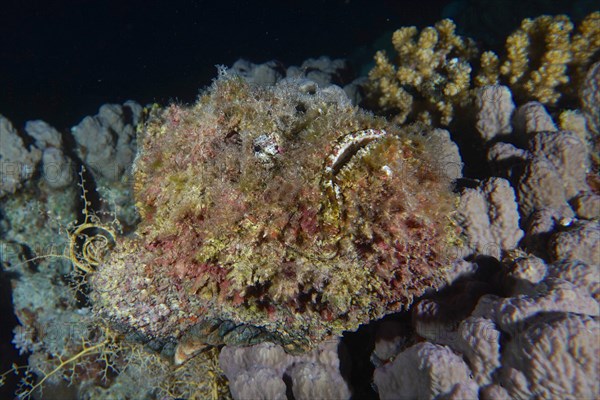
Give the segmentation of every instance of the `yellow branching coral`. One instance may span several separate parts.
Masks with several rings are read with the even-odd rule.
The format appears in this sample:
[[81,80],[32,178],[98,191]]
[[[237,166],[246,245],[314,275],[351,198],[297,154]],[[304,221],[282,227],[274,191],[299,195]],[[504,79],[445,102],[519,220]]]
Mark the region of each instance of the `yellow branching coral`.
[[579,90],[586,75],[591,66],[600,56],[600,12],[594,12],[589,15],[582,21],[578,27],[577,32],[572,38],[571,43],[572,60],[570,66],[572,70],[572,82],[571,89],[575,90]]
[[[520,29],[509,36],[506,42],[507,48],[507,59],[500,68],[500,73],[506,77],[514,90],[524,93],[526,97],[537,99],[544,103],[555,104],[560,95],[556,87],[569,81],[567,74],[567,65],[571,60],[571,55],[569,43],[573,26],[567,16],[560,15],[555,17],[547,16],[541,16],[533,20],[527,19],[522,21]],[[540,47],[544,49],[536,61],[534,52]],[[538,68],[532,70],[530,66],[534,64],[539,64]]]
[[395,67],[383,51],[377,52],[375,56],[376,66],[369,72],[370,84],[368,89],[370,98],[376,99],[377,105],[385,110],[394,112],[396,122],[402,123],[410,119],[417,119],[428,123],[435,115],[443,125],[449,124],[453,117],[455,107],[465,102],[468,97],[471,68],[469,61],[477,52],[471,40],[455,35],[455,24],[449,18],[439,22],[433,27],[427,27],[418,34],[417,27],[404,27],[393,33],[392,42],[397,54]]
[[[383,50],[375,53],[375,67],[370,71],[367,89],[367,102],[394,117],[394,122],[401,123],[417,120],[428,124],[435,120],[446,126],[452,121],[457,107],[467,105],[471,91],[471,71],[477,51],[472,40],[455,34],[455,25],[451,20],[446,19],[419,32],[415,26],[401,28],[393,33],[392,41],[397,57],[392,61]],[[524,101],[536,100],[548,105],[555,105],[562,96],[571,99],[576,98],[590,66],[600,55],[600,12],[594,12],[586,17],[576,28],[566,15],[546,16],[523,20],[519,28],[505,39],[506,54],[501,59],[492,51],[482,52],[476,75],[473,79],[473,86],[507,84],[517,98]]]
[[487,51],[482,53],[480,61],[480,68],[479,72],[474,81],[477,86],[494,85],[499,84],[499,76],[498,72],[500,63],[498,56],[494,52],[490,51]]
[[475,80],[477,85],[497,83],[501,77],[508,83],[515,95],[524,99],[534,99],[545,104],[554,105],[561,98],[561,94],[576,95],[586,71],[600,50],[600,11],[587,15],[574,34],[574,25],[566,15],[550,16],[544,15],[534,19],[524,19],[520,27],[506,39],[506,54],[501,64],[494,52],[484,52],[481,57],[481,69]]

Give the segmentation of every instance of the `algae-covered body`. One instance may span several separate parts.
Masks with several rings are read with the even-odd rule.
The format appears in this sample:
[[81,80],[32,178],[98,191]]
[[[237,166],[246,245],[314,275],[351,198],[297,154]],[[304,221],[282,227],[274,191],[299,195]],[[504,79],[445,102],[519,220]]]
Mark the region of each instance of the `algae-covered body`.
[[408,306],[414,297],[443,282],[447,260],[445,249],[450,238],[455,199],[442,167],[435,159],[437,141],[415,127],[402,130],[351,105],[342,90],[333,86],[321,90],[311,81],[285,80],[272,87],[254,87],[240,78],[225,72],[190,108],[175,105],[152,112],[140,139],[141,149],[135,163],[135,193],[142,220],[134,237],[120,239],[108,262],[101,266],[92,278],[96,311],[151,336],[180,338],[191,326],[227,321],[228,326],[258,327],[260,331],[291,349],[307,348],[322,340]]

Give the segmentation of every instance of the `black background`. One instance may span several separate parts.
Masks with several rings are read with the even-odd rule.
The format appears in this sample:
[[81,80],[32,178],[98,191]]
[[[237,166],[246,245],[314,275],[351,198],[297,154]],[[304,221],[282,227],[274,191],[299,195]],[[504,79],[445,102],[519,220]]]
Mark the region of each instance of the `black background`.
[[0,12],[0,112],[11,120],[18,128],[28,119],[43,119],[61,130],[74,125],[85,115],[95,114],[99,106],[107,102],[121,102],[132,99],[144,104],[155,101],[162,103],[172,100],[192,102],[201,88],[209,84],[216,75],[215,64],[230,65],[240,57],[257,63],[277,59],[287,65],[299,65],[305,58],[322,56],[353,58],[356,63],[368,62],[375,51],[360,51],[361,46],[370,46],[382,33],[407,24],[423,25],[437,21],[447,1],[336,0],[308,1],[221,1],[217,2],[185,0],[164,1],[146,0],[97,1],[93,0],[58,0],[34,2],[19,0],[4,0]]

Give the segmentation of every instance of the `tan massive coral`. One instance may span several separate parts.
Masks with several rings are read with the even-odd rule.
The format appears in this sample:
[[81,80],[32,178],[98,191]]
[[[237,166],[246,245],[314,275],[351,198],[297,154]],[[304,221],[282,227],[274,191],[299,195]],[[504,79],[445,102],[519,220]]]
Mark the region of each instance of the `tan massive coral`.
[[394,399],[428,399],[443,398],[444,395],[451,396],[453,392],[459,391],[464,395],[455,398],[477,398],[477,386],[470,376],[471,371],[464,361],[448,347],[434,344],[427,342],[423,342],[415,345],[398,354],[393,361],[377,368],[374,373],[374,383],[378,390],[381,400]]
[[498,257],[505,251],[515,248],[523,236],[523,232],[519,227],[519,216],[514,191],[507,180],[500,178],[491,178],[481,183],[476,189],[466,188],[461,195],[458,217],[464,227],[469,246],[479,254],[492,255]]
[[597,375],[600,364],[600,357],[598,345],[599,329],[598,320],[583,315],[569,314],[544,314],[527,323],[507,345],[503,355],[503,365],[500,379],[502,386],[508,390],[511,398],[521,399],[540,398],[585,399],[597,398],[600,391]]
[[[341,362],[338,356],[338,348],[343,345],[337,339],[323,343],[312,351],[302,355],[293,356],[286,353],[283,348],[272,343],[263,343],[249,347],[225,346],[221,351],[219,359],[220,364],[229,380],[229,384],[234,399],[252,399],[256,398],[277,399],[287,399],[286,393],[290,385],[295,399],[303,399],[310,400],[318,398],[347,399],[351,396],[350,388],[340,371]],[[288,382],[287,386],[284,379]]]

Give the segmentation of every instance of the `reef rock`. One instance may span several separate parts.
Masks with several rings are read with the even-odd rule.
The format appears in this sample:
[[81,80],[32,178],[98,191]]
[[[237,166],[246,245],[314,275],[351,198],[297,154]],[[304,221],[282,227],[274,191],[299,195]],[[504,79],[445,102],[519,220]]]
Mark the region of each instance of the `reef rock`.
[[34,147],[30,148],[26,147],[21,137],[8,119],[0,115],[0,198],[16,192],[33,174],[37,165],[41,158],[41,154],[40,150]]

